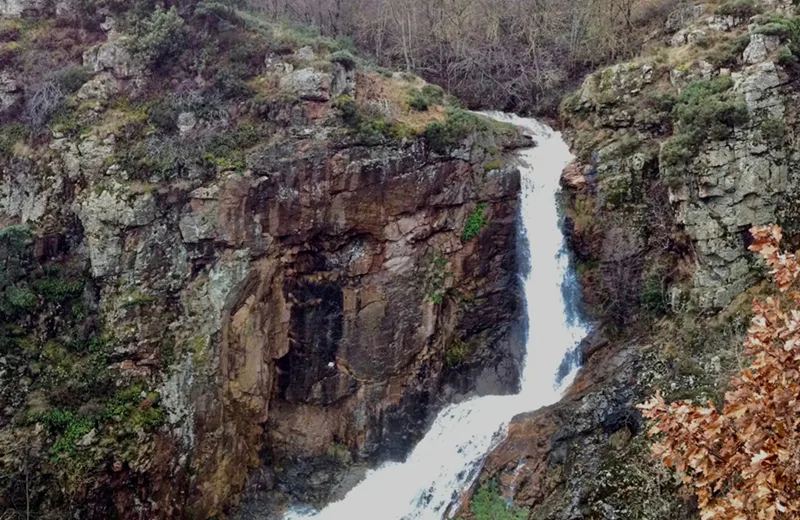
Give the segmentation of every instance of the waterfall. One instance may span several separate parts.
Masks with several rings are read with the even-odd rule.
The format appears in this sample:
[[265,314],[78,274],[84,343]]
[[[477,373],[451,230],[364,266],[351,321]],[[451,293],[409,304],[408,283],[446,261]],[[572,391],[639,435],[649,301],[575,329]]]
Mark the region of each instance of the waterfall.
[[520,238],[527,248],[529,272],[523,274],[528,326],[525,361],[522,373],[520,394],[510,396],[491,396],[476,398],[445,408],[438,416],[430,429],[403,463],[390,462],[368,473],[364,480],[340,501],[331,504],[321,511],[289,511],[284,520],[311,518],[319,520],[442,520],[461,493],[473,483],[486,454],[506,436],[508,422],[516,415],[554,403],[560,398],[563,389],[571,382],[575,372],[559,376],[559,368],[566,355],[573,351],[587,331],[571,312],[568,263],[556,199],[561,171],[573,158],[559,133],[534,120],[501,113],[489,113],[489,117],[521,127],[535,138],[537,146],[519,152],[522,186],[520,210],[524,236]]

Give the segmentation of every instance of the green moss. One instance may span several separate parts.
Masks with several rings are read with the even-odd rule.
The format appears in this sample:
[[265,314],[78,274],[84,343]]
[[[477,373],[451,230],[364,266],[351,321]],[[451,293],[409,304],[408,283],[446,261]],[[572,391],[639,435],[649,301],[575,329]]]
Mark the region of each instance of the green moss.
[[462,234],[462,241],[467,242],[478,236],[483,228],[487,226],[489,222],[485,215],[488,205],[485,203],[480,203],[470,215],[466,221],[464,230]]
[[424,276],[424,290],[426,295],[426,299],[439,306],[442,302],[446,293],[446,286],[447,282],[453,275],[448,268],[450,261],[446,258],[442,256],[438,252],[434,252],[429,258],[425,267]]
[[529,513],[528,509],[514,507],[512,504],[499,494],[496,483],[493,481],[480,487],[476,494],[473,497],[470,504],[470,510],[476,520],[527,520]]
[[156,392],[145,393],[141,385],[132,385],[117,392],[108,402],[104,414],[105,420],[112,420],[133,429],[141,429],[146,432],[151,432],[163,425],[165,419],[164,410],[158,407],[159,396]]
[[56,456],[66,453],[72,453],[77,443],[94,428],[94,422],[92,418],[78,415],[75,415],[70,421],[61,435],[55,441],[51,449],[52,453]]
[[504,159],[497,158],[499,159],[494,159],[488,162],[484,167],[485,171],[489,172],[492,171],[497,170],[503,167],[505,163]]
[[138,291],[134,291],[127,295],[123,298],[122,307],[125,308],[135,307],[146,306],[150,305],[157,301],[154,297],[147,295],[143,294]]
[[329,446],[327,452],[327,456],[332,460],[342,465],[349,465],[352,461],[352,456],[350,451],[348,447],[344,444],[334,443]]

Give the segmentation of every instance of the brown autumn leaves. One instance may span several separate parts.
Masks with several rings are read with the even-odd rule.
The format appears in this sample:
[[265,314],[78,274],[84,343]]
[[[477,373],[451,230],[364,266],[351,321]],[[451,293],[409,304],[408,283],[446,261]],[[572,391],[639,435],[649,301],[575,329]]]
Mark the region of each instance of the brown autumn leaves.
[[683,483],[694,488],[703,520],[762,520],[800,518],[800,292],[792,288],[800,272],[800,265],[795,255],[780,252],[781,229],[775,225],[750,229],[755,239],[749,250],[759,253],[773,269],[772,274],[782,294],[780,298],[769,297],[763,302],[754,302],[754,316],[745,342],[746,354],[752,360],[752,365],[733,378],[721,413],[710,401],[706,407],[686,402],[667,404],[659,393],[639,407],[645,417],[654,421],[649,435],[659,435],[660,440],[653,448],[655,454],[668,466],[683,474]]

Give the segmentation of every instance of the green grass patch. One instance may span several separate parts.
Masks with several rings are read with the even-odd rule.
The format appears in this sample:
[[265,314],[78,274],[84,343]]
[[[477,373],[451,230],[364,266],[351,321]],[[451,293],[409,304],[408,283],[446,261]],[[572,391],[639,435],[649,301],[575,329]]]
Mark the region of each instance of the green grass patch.
[[488,205],[485,203],[480,203],[470,215],[466,221],[464,230],[462,234],[462,241],[467,242],[473,239],[479,235],[483,228],[487,226],[489,222],[485,215]]

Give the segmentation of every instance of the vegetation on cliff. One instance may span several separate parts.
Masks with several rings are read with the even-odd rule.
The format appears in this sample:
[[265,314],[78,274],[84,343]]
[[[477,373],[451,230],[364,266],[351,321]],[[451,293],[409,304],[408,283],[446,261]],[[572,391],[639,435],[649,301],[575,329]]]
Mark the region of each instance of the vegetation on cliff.
[[725,406],[719,411],[712,401],[706,406],[684,401],[667,404],[660,393],[638,408],[654,423],[649,433],[659,438],[652,451],[668,466],[685,475],[684,480],[697,496],[702,518],[717,519],[760,518],[795,518],[800,512],[800,497],[797,490],[796,456],[800,442],[797,397],[800,380],[797,351],[799,323],[797,307],[800,295],[794,288],[800,269],[795,254],[780,253],[781,230],[776,226],[751,229],[755,240],[749,250],[758,252],[772,269],[772,276],[782,294],[780,298],[769,297],[763,302],[754,302],[754,315],[745,345],[744,354],[751,364],[732,380],[730,390],[725,395]]
[[[313,500],[323,501],[339,474],[327,474],[332,459],[337,469],[403,451],[421,432],[427,415],[444,402],[436,392],[447,383],[467,393],[475,384],[469,375],[509,356],[504,327],[513,320],[514,299],[513,209],[518,179],[505,164],[505,149],[527,143],[516,129],[465,111],[456,99],[410,73],[396,74],[361,58],[347,39],[322,36],[317,30],[265,19],[242,2],[74,0],[63,10],[61,3],[24,0],[0,5],[0,78],[0,517],[182,518],[220,515],[241,497],[250,466],[266,465],[277,481],[304,480],[292,492],[325,475],[331,484],[312,486]],[[338,411],[326,428],[303,428],[306,438],[280,430],[311,410],[321,416]],[[491,229],[492,241],[460,241],[475,206],[487,213],[479,228]],[[399,394],[383,395],[390,380],[408,380]],[[487,325],[472,318],[497,307],[497,321]],[[419,333],[395,336],[386,330],[415,329],[424,321],[432,325]],[[274,462],[262,463],[259,451],[269,441]],[[272,331],[260,340],[237,329]],[[314,467],[314,478],[296,478],[304,467]],[[292,319],[273,323],[276,308]],[[279,425],[265,425],[268,418],[285,418]],[[484,264],[493,266],[492,280],[482,271]]]

